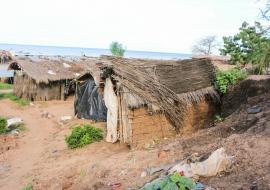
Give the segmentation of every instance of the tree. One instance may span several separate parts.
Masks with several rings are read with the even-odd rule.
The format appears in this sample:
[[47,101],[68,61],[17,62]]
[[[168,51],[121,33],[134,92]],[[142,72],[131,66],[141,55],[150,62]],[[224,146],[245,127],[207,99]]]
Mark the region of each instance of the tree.
[[250,63],[254,66],[254,71],[258,74],[262,74],[264,69],[267,72],[269,65],[268,59],[269,61],[270,59],[268,51],[270,50],[270,40],[267,38],[266,33],[262,26],[259,22],[255,22],[255,26],[251,26],[246,22],[244,22],[239,30],[239,33],[233,36],[223,37],[224,47],[220,51],[222,55],[230,55],[231,59],[230,60],[232,64],[239,64],[244,66]]
[[110,50],[112,54],[112,55],[120,57],[123,57],[126,50],[123,48],[123,45],[117,42],[112,42],[110,45]]
[[208,36],[198,41],[198,43],[192,47],[192,52],[195,54],[199,54],[208,55],[212,54],[214,50],[218,47],[218,42],[217,44],[216,36]]
[[270,0],[267,0],[265,7],[265,8],[261,10],[261,14],[262,18],[268,21],[270,21],[270,14],[269,16],[270,12]]

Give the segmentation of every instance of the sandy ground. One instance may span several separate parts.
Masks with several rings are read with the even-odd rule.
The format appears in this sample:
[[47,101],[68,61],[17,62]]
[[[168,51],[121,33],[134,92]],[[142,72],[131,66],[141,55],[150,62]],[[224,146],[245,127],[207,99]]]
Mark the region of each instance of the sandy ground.
[[12,93],[14,91],[11,89],[0,89],[0,94],[3,93]]
[[[68,115],[73,115],[73,101],[60,102],[62,101],[41,102],[23,108],[8,100],[0,100],[0,115],[21,117],[24,121],[28,130],[22,133],[16,138],[1,137],[0,151],[0,189],[7,190],[15,190],[20,189],[28,183],[32,183],[34,189],[50,190],[67,189],[86,189],[137,189],[147,182],[161,174],[159,173],[141,178],[141,173],[146,169],[151,167],[174,163],[196,153],[200,155],[208,155],[217,148],[224,147],[229,155],[233,155],[235,161],[232,167],[227,171],[215,177],[202,179],[201,181],[219,189],[249,189],[255,182],[259,189],[270,189],[270,129],[269,125],[270,117],[270,104],[262,103],[263,111],[260,115],[252,116],[247,115],[245,111],[245,107],[237,114],[228,118],[223,122],[218,124],[214,127],[201,130],[189,136],[182,136],[175,139],[168,140],[163,144],[156,144],[154,148],[150,149],[136,150],[129,150],[126,146],[118,144],[110,144],[103,141],[75,150],[69,150],[66,145],[64,139],[66,134],[70,133],[70,126],[79,123],[88,123],[91,121],[77,120],[75,119],[64,125],[60,125],[58,122],[61,116]],[[248,127],[242,128],[236,126],[246,126],[246,121],[253,120],[249,117],[258,117],[257,121]],[[45,118],[41,116],[45,112],[51,114],[53,118]],[[96,123],[95,126],[100,127],[104,127],[104,123]],[[122,185],[118,188],[114,188],[113,185],[119,183]]]

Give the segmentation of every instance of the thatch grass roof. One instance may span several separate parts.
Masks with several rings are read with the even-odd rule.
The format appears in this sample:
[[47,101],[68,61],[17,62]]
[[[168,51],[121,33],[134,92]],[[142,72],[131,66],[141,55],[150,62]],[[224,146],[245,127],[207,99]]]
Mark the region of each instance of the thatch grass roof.
[[16,59],[16,61],[10,64],[9,67],[10,70],[21,70],[38,83],[43,83],[47,84],[51,82],[65,80],[70,80],[75,78],[83,74],[92,67],[96,63],[95,59],[85,59],[87,58],[76,60],[67,60],[60,58],[62,59],[50,59],[49,57],[37,58],[26,57]]
[[200,59],[201,59],[203,58],[208,59],[212,61],[219,61],[228,62],[230,60],[230,56],[215,55],[196,55],[191,58]]
[[7,64],[13,61],[13,57],[11,53],[8,51],[4,50],[0,50],[0,64]]

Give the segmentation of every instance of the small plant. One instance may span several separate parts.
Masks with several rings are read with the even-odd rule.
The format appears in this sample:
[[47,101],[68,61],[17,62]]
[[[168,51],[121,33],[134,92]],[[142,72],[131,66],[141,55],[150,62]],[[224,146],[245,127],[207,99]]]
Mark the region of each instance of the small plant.
[[117,42],[112,42],[110,46],[110,50],[112,54],[112,55],[120,57],[123,57],[126,50],[123,48],[123,45]]
[[7,120],[5,118],[1,117],[0,118],[0,134],[2,134],[6,132]]
[[86,171],[82,170],[80,172],[80,176],[83,177],[87,176],[86,175]]
[[231,69],[233,70],[223,71],[218,71],[216,74],[215,85],[218,90],[222,93],[224,94],[227,93],[229,84],[230,85],[233,85],[237,83],[239,81],[244,79],[247,75],[247,73],[243,70],[235,69]]
[[221,115],[217,114],[215,114],[214,117],[214,121],[216,122],[220,122],[224,120],[224,119]]
[[0,100],[3,99],[9,99],[19,104],[19,105],[24,106],[29,105],[30,101],[28,100],[22,99],[17,97],[11,93],[2,93],[4,94],[0,94]]
[[72,133],[68,136],[66,136],[65,140],[69,148],[73,149],[76,148],[82,147],[93,142],[102,140],[103,136],[103,132],[102,129],[92,127],[92,126],[85,124],[87,125],[80,126],[76,126],[76,127],[72,129]]
[[13,87],[13,85],[12,84],[2,83],[0,81],[0,89],[12,89]]
[[22,190],[32,190],[33,188],[33,187],[32,183],[28,183],[26,186],[21,189]]

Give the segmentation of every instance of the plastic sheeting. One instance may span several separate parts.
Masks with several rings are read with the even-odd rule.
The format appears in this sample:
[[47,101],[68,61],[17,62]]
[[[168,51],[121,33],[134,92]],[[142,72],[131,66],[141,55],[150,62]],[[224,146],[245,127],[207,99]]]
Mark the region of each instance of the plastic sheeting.
[[169,173],[179,172],[183,172],[187,177],[192,177],[196,176],[203,177],[210,177],[215,176],[220,172],[224,171],[230,167],[232,167],[231,166],[233,162],[233,157],[227,155],[224,148],[220,148],[210,154],[209,158],[202,162],[198,162],[187,164],[181,162],[170,169]]
[[107,109],[104,102],[102,95],[98,92],[98,88],[95,83],[93,79],[89,79],[84,82],[85,83],[79,84],[78,82],[76,89],[75,98],[75,102],[74,106],[75,110],[75,115],[79,118],[89,119],[97,121],[106,121],[107,115]]

